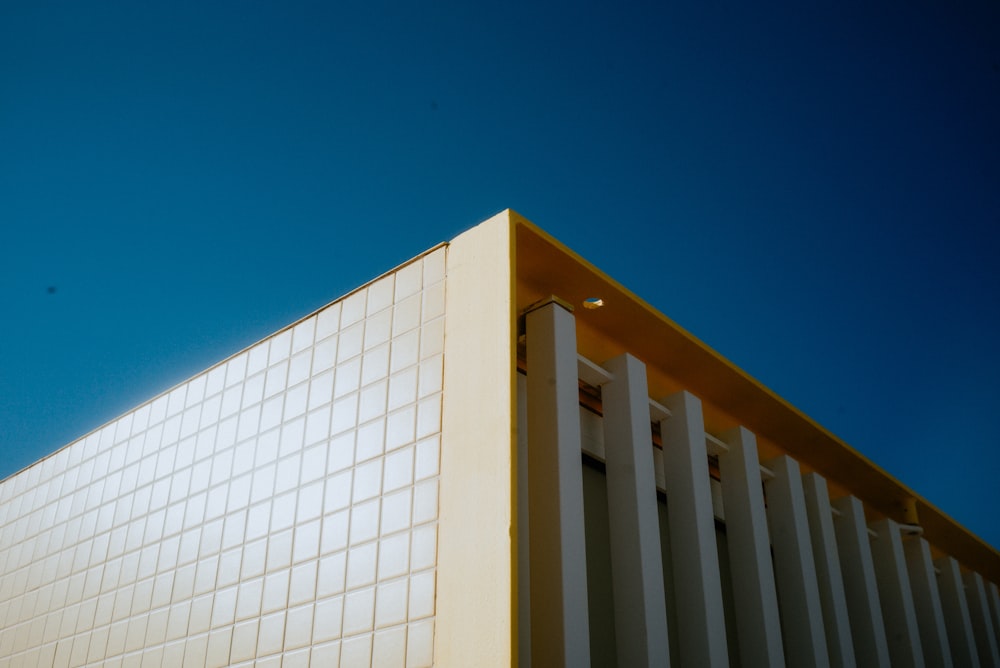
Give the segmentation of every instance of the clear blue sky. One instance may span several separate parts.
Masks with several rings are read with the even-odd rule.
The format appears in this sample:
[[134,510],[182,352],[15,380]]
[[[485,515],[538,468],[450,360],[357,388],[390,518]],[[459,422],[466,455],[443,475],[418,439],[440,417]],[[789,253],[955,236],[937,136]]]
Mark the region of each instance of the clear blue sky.
[[7,475],[413,255],[510,206],[542,226],[995,546],[999,545],[1000,265],[1000,7],[996,2],[830,3],[814,9],[790,2],[750,8],[709,3],[181,3],[38,2],[0,3],[0,476]]

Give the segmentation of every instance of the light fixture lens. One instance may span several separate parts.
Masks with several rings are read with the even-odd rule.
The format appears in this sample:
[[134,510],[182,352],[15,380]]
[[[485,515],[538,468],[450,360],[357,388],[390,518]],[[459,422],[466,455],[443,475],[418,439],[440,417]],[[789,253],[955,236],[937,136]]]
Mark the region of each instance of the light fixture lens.
[[605,304],[601,298],[593,297],[582,300],[584,308],[592,310],[597,309],[603,306]]

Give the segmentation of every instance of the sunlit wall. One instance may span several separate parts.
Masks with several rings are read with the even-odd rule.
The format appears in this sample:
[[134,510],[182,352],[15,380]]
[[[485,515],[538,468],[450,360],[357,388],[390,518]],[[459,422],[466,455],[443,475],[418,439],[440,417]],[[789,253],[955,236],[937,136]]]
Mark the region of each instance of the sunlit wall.
[[405,265],[104,426],[0,484],[0,666],[235,666],[431,665],[433,644],[444,321],[444,247]]

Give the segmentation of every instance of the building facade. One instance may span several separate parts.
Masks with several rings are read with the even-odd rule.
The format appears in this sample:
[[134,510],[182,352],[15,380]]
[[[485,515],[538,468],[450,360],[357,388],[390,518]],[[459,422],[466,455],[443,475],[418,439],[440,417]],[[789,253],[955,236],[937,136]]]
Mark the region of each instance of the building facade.
[[508,210],[412,260],[109,423],[0,483],[0,667],[333,666],[1000,666],[1000,554],[531,223]]

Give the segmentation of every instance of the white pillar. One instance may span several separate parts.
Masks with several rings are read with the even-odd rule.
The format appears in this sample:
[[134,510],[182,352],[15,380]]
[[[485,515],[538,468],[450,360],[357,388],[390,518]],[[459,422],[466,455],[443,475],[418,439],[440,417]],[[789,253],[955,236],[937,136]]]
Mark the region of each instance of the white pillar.
[[720,472],[739,646],[741,665],[748,667],[766,666],[779,667],[785,664],[769,537],[755,436],[747,429],[739,426],[722,436],[730,450],[719,456]]
[[649,410],[649,402],[645,364],[627,353],[606,362],[604,366],[615,378],[602,386],[602,395],[606,473],[614,603],[615,635],[619,666],[669,666],[669,656],[665,600]]
[[885,518],[871,526],[878,536],[872,544],[873,557],[887,639],[893,666],[909,666],[920,667],[925,666],[911,589],[904,556],[899,524],[890,518]]
[[523,374],[516,373],[517,409],[517,458],[516,462],[517,480],[517,524],[518,554],[516,574],[518,595],[517,600],[518,665],[522,668],[531,668],[530,567],[528,471],[527,380]]
[[528,405],[528,445],[530,577],[532,664],[536,666],[586,666],[590,664],[580,426],[579,422],[575,320],[571,312],[552,300],[526,313],[526,341]]
[[993,626],[994,636],[1000,642],[1000,591],[995,583],[991,582],[987,584],[987,596],[991,613],[991,617]]
[[953,557],[946,556],[934,561],[940,572],[939,585],[947,632],[955,666],[962,668],[979,668],[980,664],[959,565]]
[[785,454],[772,460],[766,465],[775,475],[765,483],[768,522],[774,555],[777,591],[781,616],[785,653],[788,664],[795,666],[829,666],[822,612],[802,483],[798,463]]
[[977,646],[981,665],[993,668],[1000,668],[1000,651],[998,651],[997,640],[994,636],[992,623],[984,580],[978,573],[969,571],[965,577],[966,590],[973,631]]
[[685,391],[681,391],[660,401],[671,413],[671,417],[660,422],[663,451],[663,470],[666,492],[675,598],[678,611],[678,630],[680,662],[683,666],[723,667],[729,665],[722,594],[702,409],[700,399]]
[[840,514],[834,521],[842,572],[856,658],[858,665],[890,668],[890,658],[873,564],[868,532],[861,501],[851,495],[833,501],[832,505]]
[[939,666],[949,668],[953,666],[936,575],[928,542],[920,537],[912,537],[903,541],[903,545],[924,656],[926,663],[930,666]]
[[821,602],[830,662],[832,668],[853,668],[856,664],[840,562],[834,530],[832,513],[826,481],[817,472],[807,474],[802,478]]

